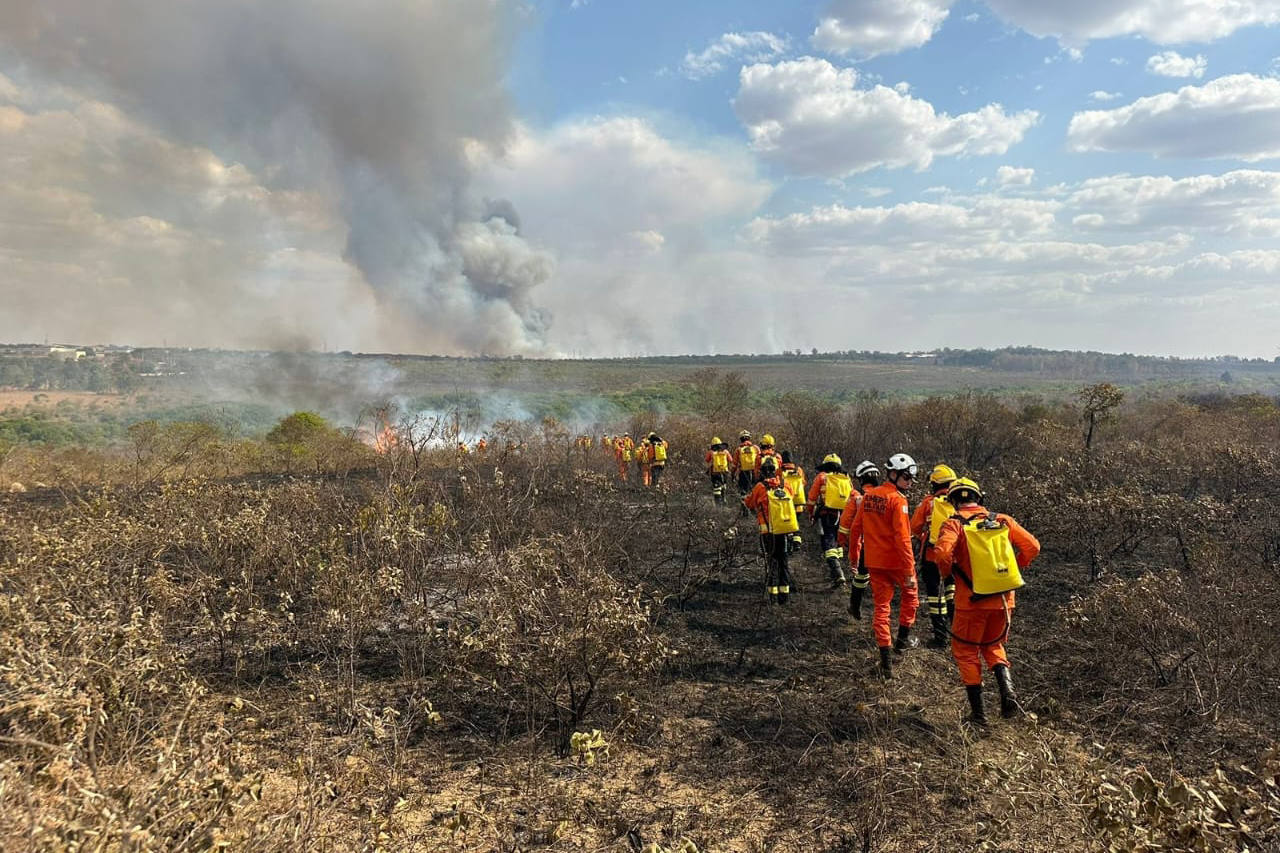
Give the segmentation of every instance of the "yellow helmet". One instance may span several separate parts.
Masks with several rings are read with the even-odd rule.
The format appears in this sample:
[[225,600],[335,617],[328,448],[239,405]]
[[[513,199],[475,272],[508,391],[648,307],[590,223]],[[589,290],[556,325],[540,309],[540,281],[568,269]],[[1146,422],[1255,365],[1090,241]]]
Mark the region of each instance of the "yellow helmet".
[[829,453],[824,457],[823,462],[825,464],[831,463],[842,467],[842,459],[835,453]]
[[764,434],[760,441],[761,446],[770,447],[774,445],[774,437],[770,434]]
[[961,503],[974,502],[982,503],[985,497],[978,483],[970,478],[964,477],[954,480],[948,489],[947,494],[948,501],[954,505],[960,505]]
[[956,471],[946,464],[938,464],[932,470],[929,476],[929,480],[932,484],[940,486],[947,485],[957,479]]
[[711,443],[713,447],[720,444],[724,443],[720,437],[713,437],[712,441]]

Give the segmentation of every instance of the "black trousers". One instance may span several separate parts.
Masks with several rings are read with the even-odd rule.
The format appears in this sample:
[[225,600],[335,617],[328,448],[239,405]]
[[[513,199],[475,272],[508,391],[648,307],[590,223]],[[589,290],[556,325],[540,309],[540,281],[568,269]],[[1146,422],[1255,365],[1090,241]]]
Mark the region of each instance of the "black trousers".
[[728,473],[720,472],[713,472],[709,474],[711,483],[713,499],[716,504],[725,504],[725,491],[729,476]]
[[954,607],[954,581],[950,579],[943,581],[936,563],[926,559],[921,562],[921,576],[925,589],[925,603],[932,625],[937,626],[943,624]]
[[820,528],[820,541],[824,559],[834,557],[838,559],[844,552],[837,546],[837,538],[840,512],[833,510],[822,508],[816,513]]
[[788,560],[788,545],[789,535],[785,534],[776,535],[766,533],[761,535],[763,549],[766,556],[767,571],[766,578],[766,588],[770,596],[790,595],[792,583]]

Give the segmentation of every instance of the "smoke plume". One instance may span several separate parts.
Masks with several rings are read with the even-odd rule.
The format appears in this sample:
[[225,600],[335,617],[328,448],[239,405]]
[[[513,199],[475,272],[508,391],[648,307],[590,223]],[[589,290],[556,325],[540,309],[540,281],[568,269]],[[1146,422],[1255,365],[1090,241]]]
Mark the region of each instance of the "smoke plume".
[[102,99],[176,140],[201,147],[256,171],[274,192],[320,192],[330,195],[347,231],[345,256],[372,290],[387,328],[386,348],[462,353],[544,353],[548,317],[534,304],[533,291],[553,273],[551,257],[522,239],[511,204],[480,198],[473,189],[471,162],[477,154],[499,155],[512,133],[512,116],[503,78],[518,8],[505,0],[7,0],[0,4],[0,48],[7,48],[33,73]]

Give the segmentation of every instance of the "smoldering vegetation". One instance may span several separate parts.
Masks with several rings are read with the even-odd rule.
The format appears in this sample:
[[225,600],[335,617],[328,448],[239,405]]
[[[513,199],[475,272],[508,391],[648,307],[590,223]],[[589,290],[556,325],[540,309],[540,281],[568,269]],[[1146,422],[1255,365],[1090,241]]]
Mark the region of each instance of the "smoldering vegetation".
[[[1280,593],[1280,406],[1263,396],[1128,401],[1095,393],[1049,404],[968,393],[910,403],[868,398],[847,407],[801,395],[721,420],[690,416],[646,421],[671,443],[673,463],[661,491],[620,484],[611,454],[574,446],[575,433],[553,420],[495,424],[486,455],[441,448],[430,424],[399,423],[382,452],[307,417],[282,424],[252,452],[213,436],[151,435],[156,452],[85,449],[61,461],[59,482],[0,496],[0,843],[5,850],[897,850],[1263,850],[1280,843],[1276,717],[1280,710],[1280,657],[1273,634]],[[1045,548],[1019,601],[1010,648],[1028,717],[979,734],[960,724],[963,696],[950,658],[922,650],[905,656],[893,684],[876,681],[868,626],[850,621],[815,555],[799,558],[799,600],[787,611],[765,606],[753,525],[712,507],[700,464],[708,437],[745,426],[773,433],[805,461],[831,450],[854,460],[905,448],[927,465],[943,460],[981,480],[996,507],[1035,531]]]

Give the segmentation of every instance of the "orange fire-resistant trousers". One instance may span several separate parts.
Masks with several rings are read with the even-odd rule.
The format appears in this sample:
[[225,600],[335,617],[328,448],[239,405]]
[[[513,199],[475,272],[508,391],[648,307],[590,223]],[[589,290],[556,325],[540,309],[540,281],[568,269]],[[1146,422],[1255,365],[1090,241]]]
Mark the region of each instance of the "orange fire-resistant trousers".
[[[974,686],[982,684],[982,660],[986,662],[988,670],[999,664],[1009,665],[1002,636],[1005,632],[1007,622],[1006,611],[1002,609],[959,609],[954,613],[952,651],[965,686]],[[956,638],[963,638],[967,643]]]
[[629,474],[629,463],[624,461],[618,457],[617,462],[620,479],[627,482]]
[[914,576],[914,567],[906,569],[888,569],[870,568],[869,573],[874,605],[873,618],[873,630],[877,645],[883,648],[890,646],[892,642],[890,623],[891,606],[895,588],[901,589],[898,624],[902,627],[913,626],[919,601],[917,585],[906,586],[907,579]]

